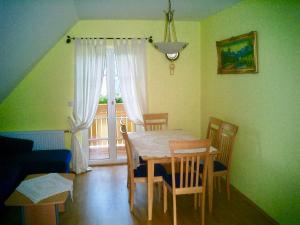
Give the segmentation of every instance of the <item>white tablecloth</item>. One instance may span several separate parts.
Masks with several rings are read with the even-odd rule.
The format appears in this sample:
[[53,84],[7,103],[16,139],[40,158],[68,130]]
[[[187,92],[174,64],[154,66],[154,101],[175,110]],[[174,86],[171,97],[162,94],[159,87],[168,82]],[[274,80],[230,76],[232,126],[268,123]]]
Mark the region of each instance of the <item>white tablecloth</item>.
[[[170,157],[170,153],[169,142],[171,140],[199,140],[199,139],[188,133],[182,130],[163,130],[159,131],[144,131],[134,132],[128,133],[129,140],[131,144],[132,151],[133,151],[135,166],[138,166],[139,162],[139,156],[144,157],[156,157],[161,158],[166,157]],[[211,147],[210,151],[216,151],[216,148]],[[205,151],[205,149],[202,150]]]

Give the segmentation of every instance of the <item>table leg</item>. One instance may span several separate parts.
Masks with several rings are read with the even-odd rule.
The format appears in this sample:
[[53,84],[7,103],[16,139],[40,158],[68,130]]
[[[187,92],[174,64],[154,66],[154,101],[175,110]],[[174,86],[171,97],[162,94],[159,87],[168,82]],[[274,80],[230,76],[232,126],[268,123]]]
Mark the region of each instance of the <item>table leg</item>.
[[25,213],[24,210],[25,212],[25,207],[23,206],[21,206],[21,225],[25,225]]
[[57,225],[58,220],[57,216],[58,212],[58,208],[54,205],[33,205],[31,206],[25,206],[24,209],[24,219],[25,225]]
[[212,212],[213,196],[213,157],[211,154],[208,158],[209,162],[208,160],[208,198],[209,210],[210,214]]
[[148,219],[149,221],[152,220],[152,216],[153,200],[153,189],[154,171],[154,161],[152,160],[148,160],[147,165],[147,180],[148,180],[147,184],[147,188],[148,204]]
[[61,212],[65,212],[65,203],[61,204],[59,204],[58,207],[58,211]]
[[60,206],[56,204],[55,207],[56,221],[56,225],[57,225],[61,224],[59,222],[59,218]]

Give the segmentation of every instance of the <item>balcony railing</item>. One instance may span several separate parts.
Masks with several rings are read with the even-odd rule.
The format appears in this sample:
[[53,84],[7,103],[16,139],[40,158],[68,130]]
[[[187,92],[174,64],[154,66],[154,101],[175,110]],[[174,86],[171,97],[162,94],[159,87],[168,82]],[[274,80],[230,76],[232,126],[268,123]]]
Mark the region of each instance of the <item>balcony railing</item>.
[[[108,132],[109,127],[108,126],[107,104],[99,104],[96,115],[92,124],[89,130],[89,142],[90,158],[91,160],[96,159],[107,159],[110,157],[108,147],[109,147]],[[134,131],[135,129],[134,123],[129,120],[125,111],[123,104],[117,102],[115,116],[116,130],[115,138],[116,142],[117,158],[126,158],[125,145],[122,135],[120,131],[120,122],[121,120],[126,124],[128,131]]]

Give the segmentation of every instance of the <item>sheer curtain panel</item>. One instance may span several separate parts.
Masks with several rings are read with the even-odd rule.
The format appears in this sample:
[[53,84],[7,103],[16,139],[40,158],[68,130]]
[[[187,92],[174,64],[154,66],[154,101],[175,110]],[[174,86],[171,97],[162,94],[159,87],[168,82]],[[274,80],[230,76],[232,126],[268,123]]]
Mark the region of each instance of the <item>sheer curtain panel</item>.
[[137,124],[143,124],[143,114],[147,112],[147,104],[146,75],[147,68],[146,67],[146,39],[119,39],[121,40],[114,39],[114,50],[115,54],[116,66],[117,73],[119,77],[120,83],[121,94],[126,112],[130,120]]
[[75,64],[74,96],[73,117],[69,119],[71,120],[72,140],[72,151],[73,155],[72,162],[72,168],[74,172],[79,173],[86,172],[88,168],[88,138],[87,140],[88,129],[92,123],[97,109],[104,72],[106,65],[106,40],[100,39],[91,40],[87,39],[75,39]]

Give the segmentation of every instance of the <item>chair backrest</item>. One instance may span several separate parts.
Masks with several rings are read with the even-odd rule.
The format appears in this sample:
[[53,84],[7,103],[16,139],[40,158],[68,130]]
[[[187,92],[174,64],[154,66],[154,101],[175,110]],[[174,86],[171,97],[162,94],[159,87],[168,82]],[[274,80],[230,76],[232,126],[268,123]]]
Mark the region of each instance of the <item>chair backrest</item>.
[[[204,139],[206,140],[185,141],[187,140],[174,141],[170,141],[169,144],[171,152],[172,181],[172,188],[174,193],[174,190],[176,194],[185,193],[187,194],[190,193],[200,192],[201,190],[205,191],[207,173],[208,159],[209,150],[211,145],[211,139]],[[176,169],[176,164],[179,164],[179,180],[177,179],[177,186],[176,183],[176,175],[175,177]],[[202,178],[200,178],[200,162],[203,169]]]
[[235,125],[227,122],[222,122],[220,129],[219,136],[218,140],[219,138],[218,150],[221,152],[217,155],[216,160],[220,161],[223,165],[227,166],[227,169],[228,171],[231,163],[231,159],[233,147],[236,135],[238,130],[238,126]]
[[219,132],[222,122],[223,121],[219,119],[214,117],[210,117],[209,124],[208,122],[207,134],[206,138],[212,140],[212,144],[211,145],[216,148],[218,148],[218,144],[219,142],[218,140],[219,136]]
[[131,178],[129,179],[133,178],[133,170],[134,172],[133,163],[133,158],[131,149],[131,145],[128,137],[126,125],[125,125],[121,123],[120,131],[122,134],[123,138],[125,142],[125,148],[127,156],[128,172],[128,176]]
[[143,117],[144,123],[144,127],[146,131],[151,131],[158,130],[167,129],[168,125],[168,113],[156,113],[154,114],[144,114]]

